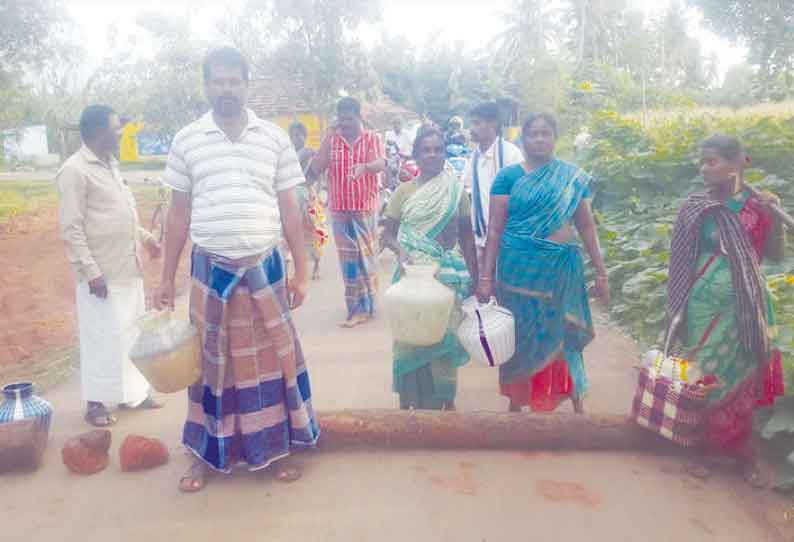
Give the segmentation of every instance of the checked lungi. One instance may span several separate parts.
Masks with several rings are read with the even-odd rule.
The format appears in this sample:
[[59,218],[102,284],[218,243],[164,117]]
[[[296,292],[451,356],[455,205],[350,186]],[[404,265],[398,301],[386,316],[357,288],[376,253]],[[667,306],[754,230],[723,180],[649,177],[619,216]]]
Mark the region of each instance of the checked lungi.
[[291,445],[314,446],[319,436],[319,429],[312,406],[309,378],[287,303],[283,260],[277,248],[262,256],[231,261],[194,247],[192,258],[192,287],[190,305],[191,320],[199,327],[203,345],[203,378],[189,388],[188,414],[183,433],[183,443],[214,470],[228,473],[237,462],[245,463],[251,471],[261,469],[290,454]]
[[349,319],[359,315],[373,316],[374,312],[374,301],[377,290],[376,215],[372,212],[348,212],[332,211],[332,225],[335,242],[339,257],[345,289],[345,295]]

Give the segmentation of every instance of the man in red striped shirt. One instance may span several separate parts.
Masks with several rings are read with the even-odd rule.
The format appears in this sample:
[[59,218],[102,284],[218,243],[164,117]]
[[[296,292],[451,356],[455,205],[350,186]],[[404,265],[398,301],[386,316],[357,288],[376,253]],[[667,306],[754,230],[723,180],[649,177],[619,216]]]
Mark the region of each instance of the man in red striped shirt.
[[380,175],[386,168],[383,146],[378,134],[363,129],[360,102],[347,96],[337,103],[337,123],[331,127],[312,163],[312,171],[316,176],[328,169],[329,189],[329,202],[333,231],[342,270],[348,314],[341,327],[354,327],[370,320],[374,314],[374,300],[377,288],[376,216]]

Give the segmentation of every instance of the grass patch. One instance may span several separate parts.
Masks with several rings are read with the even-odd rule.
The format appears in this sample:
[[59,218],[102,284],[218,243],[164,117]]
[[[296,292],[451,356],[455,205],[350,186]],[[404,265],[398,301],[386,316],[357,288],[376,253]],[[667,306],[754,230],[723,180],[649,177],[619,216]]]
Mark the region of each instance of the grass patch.
[[53,182],[47,181],[2,181],[0,185],[0,224],[22,214],[30,212],[41,206],[54,205],[57,200],[57,191]]
[[[57,205],[57,190],[54,182],[46,181],[1,181],[0,186],[0,224],[7,222],[15,217],[31,212],[41,207],[48,207]],[[131,186],[139,208],[153,208],[157,203],[157,186],[135,184]]]
[[121,162],[118,168],[122,171],[142,170],[145,171],[155,171],[164,170],[166,163],[165,158],[155,158],[131,162]]

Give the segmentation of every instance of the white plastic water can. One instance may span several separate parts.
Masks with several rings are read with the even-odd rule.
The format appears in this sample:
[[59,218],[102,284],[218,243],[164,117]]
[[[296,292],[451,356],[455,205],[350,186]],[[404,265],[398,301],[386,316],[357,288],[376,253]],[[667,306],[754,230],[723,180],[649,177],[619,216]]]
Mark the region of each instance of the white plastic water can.
[[516,348],[515,331],[515,322],[513,314],[507,309],[498,305],[495,299],[486,304],[479,303],[475,297],[466,300],[463,304],[464,319],[458,330],[458,339],[474,361],[482,365],[493,367],[506,363],[514,356]]
[[439,282],[435,277],[438,267],[434,265],[406,265],[404,276],[387,290],[384,297],[385,308],[388,317],[393,338],[397,342],[418,346],[430,346],[441,342],[448,328],[456,294],[453,290]]

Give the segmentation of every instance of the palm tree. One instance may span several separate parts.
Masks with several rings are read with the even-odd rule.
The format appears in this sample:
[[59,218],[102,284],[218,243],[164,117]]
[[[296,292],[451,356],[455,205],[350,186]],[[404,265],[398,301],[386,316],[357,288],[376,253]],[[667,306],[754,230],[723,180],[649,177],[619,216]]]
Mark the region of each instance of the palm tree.
[[531,66],[547,53],[556,33],[557,24],[554,18],[554,12],[548,5],[549,3],[542,0],[515,0],[511,10],[502,14],[501,18],[507,28],[493,40],[491,45],[495,47],[497,52],[496,60],[501,64],[504,73],[509,73],[518,62],[528,62]]
[[626,0],[570,0],[566,14],[566,18],[573,21],[572,32],[574,45],[572,49],[576,51],[577,64],[587,60],[594,62],[601,62],[616,57],[617,49],[621,34],[620,27],[628,7]]

